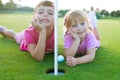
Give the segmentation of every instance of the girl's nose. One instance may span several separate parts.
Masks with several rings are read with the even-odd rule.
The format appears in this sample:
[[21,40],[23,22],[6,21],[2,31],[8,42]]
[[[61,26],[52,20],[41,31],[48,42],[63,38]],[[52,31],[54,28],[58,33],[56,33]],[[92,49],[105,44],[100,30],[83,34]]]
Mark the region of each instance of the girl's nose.
[[82,28],[79,24],[77,28],[79,29],[77,30],[79,30],[83,29]]
[[47,16],[47,12],[44,12],[44,16]]

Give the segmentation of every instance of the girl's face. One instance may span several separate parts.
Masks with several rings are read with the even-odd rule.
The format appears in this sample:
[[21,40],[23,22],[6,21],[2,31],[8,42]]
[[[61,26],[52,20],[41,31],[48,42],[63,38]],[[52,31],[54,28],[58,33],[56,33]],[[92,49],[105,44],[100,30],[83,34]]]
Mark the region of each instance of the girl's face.
[[35,17],[34,17],[37,21],[38,19],[38,22],[46,26],[47,27],[53,26],[54,24],[54,9],[52,7],[44,6],[40,6],[39,8],[38,6],[36,13],[35,12]]
[[88,25],[87,27],[87,22],[84,21],[78,22],[78,24],[74,24],[74,22],[70,28],[71,29],[73,33],[77,33],[80,38],[85,36],[86,33],[87,35]]

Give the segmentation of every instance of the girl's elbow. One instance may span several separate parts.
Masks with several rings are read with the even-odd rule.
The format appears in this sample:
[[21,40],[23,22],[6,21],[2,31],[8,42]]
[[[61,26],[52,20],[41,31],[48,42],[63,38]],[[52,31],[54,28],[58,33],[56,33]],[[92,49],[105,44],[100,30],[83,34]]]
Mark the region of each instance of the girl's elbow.
[[36,55],[33,55],[33,58],[37,61],[43,61],[43,57],[40,57]]
[[64,55],[65,57],[72,56],[74,55],[70,52],[66,51],[64,51]]
[[67,59],[68,56],[72,56],[66,53],[64,53],[64,55]]
[[64,53],[64,56],[67,57],[68,55]]
[[40,62],[43,61],[43,57],[42,59],[40,58],[34,58],[35,60]]
[[93,62],[95,58],[94,56],[90,56],[90,62]]

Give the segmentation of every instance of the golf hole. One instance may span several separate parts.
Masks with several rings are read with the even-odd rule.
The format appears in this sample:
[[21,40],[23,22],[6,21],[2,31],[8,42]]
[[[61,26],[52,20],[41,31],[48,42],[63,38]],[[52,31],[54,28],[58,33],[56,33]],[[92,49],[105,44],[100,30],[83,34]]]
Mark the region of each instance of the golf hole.
[[[54,75],[54,68],[50,68],[52,69],[48,69],[46,72],[47,74]],[[62,69],[58,69],[58,75],[63,75],[65,72],[66,71]]]

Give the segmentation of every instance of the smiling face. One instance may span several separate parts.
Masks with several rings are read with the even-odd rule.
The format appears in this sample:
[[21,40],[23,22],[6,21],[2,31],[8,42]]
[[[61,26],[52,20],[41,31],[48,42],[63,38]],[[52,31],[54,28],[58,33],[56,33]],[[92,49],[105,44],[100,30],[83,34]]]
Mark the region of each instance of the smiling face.
[[38,22],[46,26],[47,27],[55,25],[54,24],[54,9],[51,7],[45,6],[41,6],[39,7],[38,7],[35,13],[35,16],[34,17],[37,21],[38,19]]
[[48,28],[49,27],[54,25],[54,6],[53,2],[47,0],[43,0],[45,1],[42,1],[39,3],[38,4],[35,8],[34,11],[34,19],[38,21],[38,22],[42,24],[46,27]]
[[83,21],[78,22],[77,24],[73,23],[70,27],[70,28],[73,33],[77,33],[79,37],[84,37],[85,34],[87,34],[88,26],[87,28],[87,23]]
[[71,29],[73,33],[77,33],[79,36],[80,37],[81,37],[86,34],[87,34],[88,28],[89,30],[89,25],[88,21],[87,14],[82,11],[78,10],[73,10],[75,11],[70,11],[66,14],[65,19],[65,23],[64,24],[68,32],[69,27]]

